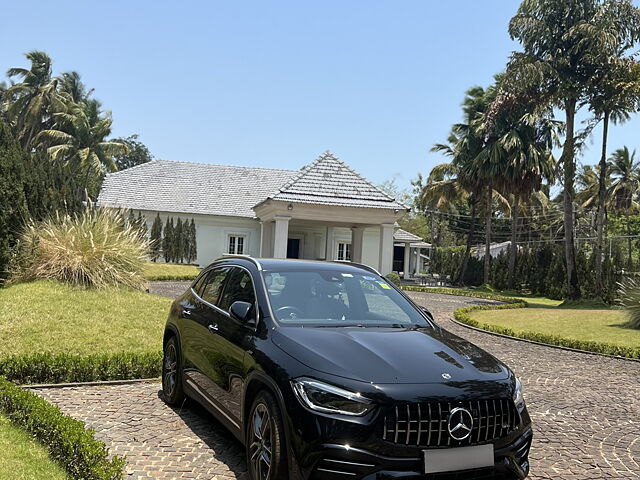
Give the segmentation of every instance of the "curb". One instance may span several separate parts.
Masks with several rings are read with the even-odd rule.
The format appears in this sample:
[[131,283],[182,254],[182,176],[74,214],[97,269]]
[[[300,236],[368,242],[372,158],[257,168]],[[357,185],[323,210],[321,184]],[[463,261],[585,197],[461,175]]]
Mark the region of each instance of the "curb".
[[540,342],[493,332],[476,327],[471,326],[461,322],[450,316],[449,320],[462,327],[486,334],[536,345],[553,348],[570,352],[604,357],[606,358],[622,360],[633,362],[640,363],[640,359],[637,359],[626,357],[606,354],[602,353],[583,350]]
[[24,389],[38,389],[63,388],[89,386],[98,386],[121,385],[157,382],[161,377],[155,378],[136,379],[128,380],[123,380],[101,381],[87,382],[67,383],[45,384],[23,384],[19,386]]

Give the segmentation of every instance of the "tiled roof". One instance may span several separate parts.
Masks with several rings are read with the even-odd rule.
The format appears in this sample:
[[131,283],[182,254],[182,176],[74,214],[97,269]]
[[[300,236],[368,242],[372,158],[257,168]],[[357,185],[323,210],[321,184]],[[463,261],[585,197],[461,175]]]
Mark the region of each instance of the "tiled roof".
[[163,211],[192,214],[206,214],[228,216],[255,217],[252,207],[263,200],[298,174],[297,171],[170,161],[164,160],[156,160],[118,172],[107,175],[98,198],[98,205],[119,207],[137,210]]
[[416,235],[402,229],[397,229],[394,233],[394,240],[401,242],[422,242],[422,238]]
[[327,151],[312,163],[304,167],[297,176],[293,178],[269,198],[280,201],[315,204],[403,210],[408,208],[400,203],[353,170],[332,154]]

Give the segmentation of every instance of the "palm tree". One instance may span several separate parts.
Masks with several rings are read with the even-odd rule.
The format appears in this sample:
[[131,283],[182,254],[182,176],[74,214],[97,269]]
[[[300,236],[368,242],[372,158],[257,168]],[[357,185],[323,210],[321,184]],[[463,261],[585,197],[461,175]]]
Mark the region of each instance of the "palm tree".
[[626,223],[628,246],[628,267],[632,268],[632,245],[630,219],[631,210],[638,207],[635,197],[640,187],[640,162],[635,161],[635,149],[631,154],[627,146],[615,151],[609,161],[609,167],[612,177],[610,191],[609,192],[613,206],[618,212],[624,212],[626,219]]
[[73,102],[77,104],[88,101],[94,90],[92,89],[87,90],[86,86],[81,80],[78,72],[73,71],[71,72],[66,72],[61,74],[59,81],[59,85],[60,91],[68,95],[69,99]]
[[37,145],[45,148],[52,161],[60,162],[70,171],[73,176],[84,175],[83,189],[86,191],[91,174],[101,175],[106,171],[112,171],[116,169],[113,157],[127,151],[126,145],[120,142],[106,140],[111,132],[112,119],[109,113],[101,113],[99,101],[93,100],[88,100],[80,104],[68,102],[66,111],[54,113],[54,127],[41,131],[35,139]]
[[[576,178],[576,182],[579,188],[576,195],[576,199],[580,207],[589,210],[594,210],[598,209],[600,197],[599,187],[600,179],[600,165],[595,166],[589,165],[583,165]],[[608,170],[607,172],[605,182],[610,184],[610,178]]]
[[566,120],[565,135],[560,162],[563,167],[565,249],[568,293],[570,299],[578,299],[581,295],[575,259],[573,202],[575,196],[574,179],[576,168],[575,156],[576,150],[575,121],[576,113],[580,106],[588,101],[589,81],[602,70],[602,58],[609,56],[623,45],[632,48],[637,39],[640,11],[627,0],[524,0],[509,25],[510,36],[521,43],[524,51],[512,53],[507,72],[512,89],[536,91],[541,102],[562,109]]
[[19,77],[21,81],[9,87],[3,95],[6,113],[23,148],[30,152],[33,148],[32,142],[40,131],[51,127],[53,114],[63,109],[65,101],[64,95],[58,90],[58,78],[52,77],[51,68],[52,60],[46,53],[39,51],[32,51],[25,55],[31,62],[31,69],[19,68],[12,68],[7,71],[8,77]]

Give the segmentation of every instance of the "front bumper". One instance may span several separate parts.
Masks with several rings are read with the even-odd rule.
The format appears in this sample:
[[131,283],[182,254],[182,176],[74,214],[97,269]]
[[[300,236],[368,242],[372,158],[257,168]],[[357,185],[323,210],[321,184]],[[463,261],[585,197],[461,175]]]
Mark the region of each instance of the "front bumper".
[[343,445],[331,444],[323,444],[315,462],[307,478],[314,480],[335,480],[349,478],[364,480],[389,480],[393,479],[414,480],[467,480],[500,479],[517,480],[524,479],[528,474],[529,468],[528,455],[532,439],[532,430],[528,428],[510,444],[495,450],[495,467],[489,468],[424,475],[423,470],[422,450],[417,447],[413,449],[416,456],[410,457],[388,457],[365,450]]

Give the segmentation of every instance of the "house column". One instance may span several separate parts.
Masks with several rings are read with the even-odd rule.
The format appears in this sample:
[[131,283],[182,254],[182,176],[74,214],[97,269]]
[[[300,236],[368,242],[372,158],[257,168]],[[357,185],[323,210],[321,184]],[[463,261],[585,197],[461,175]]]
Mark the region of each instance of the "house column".
[[352,234],[351,249],[351,261],[358,263],[362,263],[363,239],[364,227],[352,227],[351,230]]
[[288,228],[291,217],[287,216],[275,216],[275,234],[273,250],[273,258],[286,258],[287,254],[288,232]]
[[383,275],[385,275],[392,272],[393,266],[393,243],[394,223],[386,223],[380,225],[379,254],[379,272]]
[[330,226],[326,227],[325,251],[325,261],[331,261],[335,260],[334,243],[334,227]]
[[416,248],[415,253],[416,257],[415,266],[414,264],[415,271],[415,275],[418,275],[420,272],[420,267],[422,263],[422,257],[421,259],[422,252],[422,248],[420,247],[421,248]]
[[268,258],[273,257],[273,247],[274,225],[274,221],[261,221],[261,232],[260,251],[259,255],[264,258]]
[[404,244],[404,254],[403,275],[404,279],[409,279],[411,276],[411,269],[410,265],[411,261],[411,249],[410,242],[409,244],[408,242]]

